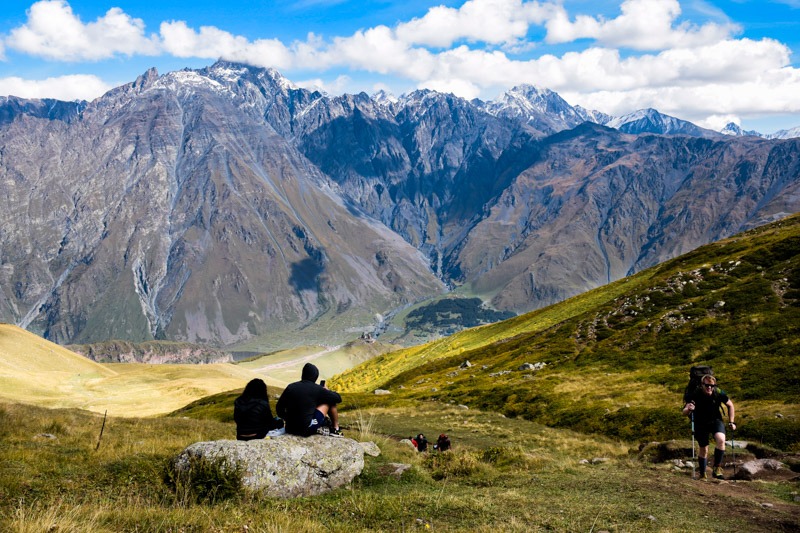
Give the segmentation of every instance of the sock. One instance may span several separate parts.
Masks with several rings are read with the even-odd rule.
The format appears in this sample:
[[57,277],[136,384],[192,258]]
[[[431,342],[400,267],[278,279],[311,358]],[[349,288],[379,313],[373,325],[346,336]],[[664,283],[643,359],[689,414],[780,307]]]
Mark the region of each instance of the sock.
[[722,463],[723,458],[724,454],[724,450],[720,449],[715,449],[714,454],[714,466],[716,467],[721,465]]
[[699,472],[701,476],[706,472],[707,464],[707,458],[699,458]]

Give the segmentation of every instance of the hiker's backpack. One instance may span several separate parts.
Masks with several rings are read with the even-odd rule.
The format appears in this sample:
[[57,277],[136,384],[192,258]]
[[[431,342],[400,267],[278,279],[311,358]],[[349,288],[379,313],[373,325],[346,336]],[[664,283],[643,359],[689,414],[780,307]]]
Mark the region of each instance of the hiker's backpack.
[[694,393],[700,386],[703,377],[707,375],[714,376],[714,374],[711,366],[693,366],[690,370],[689,383],[688,383],[684,393],[684,403],[690,402]]

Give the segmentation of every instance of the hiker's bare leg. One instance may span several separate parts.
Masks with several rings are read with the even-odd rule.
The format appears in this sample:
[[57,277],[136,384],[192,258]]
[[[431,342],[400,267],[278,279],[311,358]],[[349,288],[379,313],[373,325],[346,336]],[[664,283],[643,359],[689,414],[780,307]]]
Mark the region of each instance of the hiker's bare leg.
[[330,406],[329,412],[328,414],[331,420],[332,425],[334,429],[339,429],[338,414],[338,410],[336,405],[332,405],[334,406]]
[[708,458],[708,446],[702,446],[698,448],[698,457],[704,459]]
[[338,411],[336,405],[331,406],[326,404],[321,405],[317,406],[317,410],[327,417],[330,418],[332,426],[335,430],[339,428],[338,417]]
[[719,432],[714,434],[716,449],[723,450],[724,452],[726,442],[725,438],[725,434],[721,432]]

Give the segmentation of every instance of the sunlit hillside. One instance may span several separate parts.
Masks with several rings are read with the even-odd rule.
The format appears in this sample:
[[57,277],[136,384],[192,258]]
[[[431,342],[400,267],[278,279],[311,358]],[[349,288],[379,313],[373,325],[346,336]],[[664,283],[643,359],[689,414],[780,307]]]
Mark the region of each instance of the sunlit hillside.
[[735,399],[741,436],[795,449],[800,441],[800,256],[800,216],[794,216],[701,248],[638,274],[555,305],[507,321],[467,330],[436,342],[383,355],[338,376],[331,385],[345,392],[371,392],[378,388],[391,390],[391,397],[375,397],[370,403],[437,400],[523,417],[547,425],[635,440],[676,438],[686,432],[686,419],[680,415],[681,399],[691,365],[712,364],[723,388]]
[[0,324],[0,398],[48,407],[72,407],[119,416],[147,416],[171,411],[199,398],[227,390],[241,389],[247,381],[259,374],[232,364],[189,365],[99,364],[13,325]]
[[172,412],[200,398],[228,391],[240,391],[251,378],[260,377],[273,387],[281,388],[299,379],[303,365],[310,361],[319,367],[321,379],[327,379],[392,348],[378,343],[356,342],[343,346],[332,347],[310,346],[261,356],[236,364],[176,364],[98,363],[13,325],[0,324],[0,398],[47,407],[72,407],[119,416],[147,416]]

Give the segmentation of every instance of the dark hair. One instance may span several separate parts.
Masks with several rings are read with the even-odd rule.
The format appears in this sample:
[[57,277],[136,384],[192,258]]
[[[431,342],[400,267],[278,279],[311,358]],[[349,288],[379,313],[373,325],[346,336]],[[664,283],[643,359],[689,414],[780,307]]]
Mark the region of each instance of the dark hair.
[[268,399],[267,391],[267,387],[265,383],[262,379],[256,378],[248,382],[241,396],[243,399]]

